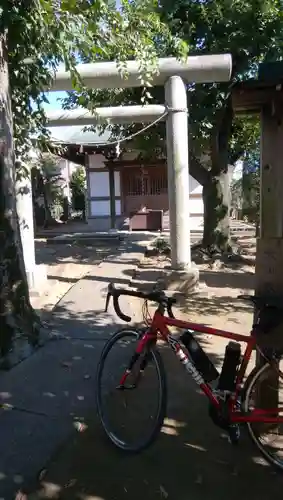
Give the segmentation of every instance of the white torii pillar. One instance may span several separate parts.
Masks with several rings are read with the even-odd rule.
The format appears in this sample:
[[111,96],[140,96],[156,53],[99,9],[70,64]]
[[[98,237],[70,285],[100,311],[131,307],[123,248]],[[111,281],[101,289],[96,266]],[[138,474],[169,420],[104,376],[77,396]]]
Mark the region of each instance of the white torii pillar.
[[[181,62],[174,58],[163,58],[158,60],[157,73],[153,76],[152,85],[165,85],[166,108],[168,112],[166,127],[167,135],[167,152],[168,186],[170,222],[171,261],[173,269],[185,270],[191,266],[190,238],[189,201],[188,131],[188,119],[186,83],[192,82],[201,83],[229,81],[231,76],[232,66],[232,59],[230,53],[221,55],[212,55],[188,57],[186,62]],[[92,89],[141,87],[139,63],[135,61],[128,61],[126,65],[127,69],[127,79],[123,79],[115,62],[107,62],[77,65],[77,69],[84,85]],[[101,118],[109,119],[116,123],[123,119],[123,123],[132,122],[146,122],[150,116],[160,116],[161,109],[151,110],[151,115],[147,114],[149,107],[118,107],[120,115],[117,115],[117,108],[101,108],[103,110]],[[57,73],[51,90],[58,91],[73,90],[71,73],[60,69]],[[62,126],[67,123],[78,124],[83,122],[83,117],[82,120],[71,118],[71,111],[69,117],[61,120]],[[50,124],[58,124],[54,116]],[[97,117],[93,116],[92,125],[97,121]],[[96,110],[98,117],[100,110]],[[116,114],[112,112],[116,109]]]
[[[40,295],[45,289],[47,278],[47,273],[46,266],[43,264],[36,265],[35,256],[34,220],[33,209],[32,184],[31,179],[31,172],[26,165],[26,171],[24,175],[16,179],[15,185],[16,197],[16,206],[18,217],[24,261],[30,297]],[[17,162],[22,163],[19,158]]]

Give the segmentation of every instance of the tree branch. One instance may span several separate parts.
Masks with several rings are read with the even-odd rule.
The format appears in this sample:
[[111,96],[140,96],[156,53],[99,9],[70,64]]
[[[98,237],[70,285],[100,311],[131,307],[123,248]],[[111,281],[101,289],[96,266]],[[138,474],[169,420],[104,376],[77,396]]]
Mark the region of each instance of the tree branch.
[[219,175],[223,171],[228,168],[228,157],[229,141],[232,133],[233,113],[232,98],[230,94],[226,101],[223,111],[222,115],[218,123],[215,128],[215,132],[212,137],[211,144],[211,157],[212,171],[213,175]]
[[242,149],[238,151],[235,151],[229,155],[229,163],[232,165],[234,165],[243,155],[245,151],[243,150],[245,149]]
[[189,151],[189,172],[192,177],[203,186],[209,181],[210,177],[210,173],[201,163],[196,157],[192,151]]

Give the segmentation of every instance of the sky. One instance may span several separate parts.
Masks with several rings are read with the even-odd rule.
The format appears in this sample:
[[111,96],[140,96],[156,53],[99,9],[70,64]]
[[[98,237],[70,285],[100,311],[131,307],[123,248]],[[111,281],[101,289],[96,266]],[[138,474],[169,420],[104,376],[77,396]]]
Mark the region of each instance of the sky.
[[56,110],[61,108],[61,102],[57,100],[60,99],[61,99],[67,96],[67,93],[62,91],[63,92],[50,92],[46,94],[46,96],[49,102],[49,104],[45,103],[44,106],[45,111],[47,111]]
[[[45,111],[51,111],[61,109],[61,102],[57,100],[63,98],[67,96],[67,92],[50,92],[46,94],[46,96],[49,100],[49,104],[45,103],[44,106]],[[118,10],[121,4],[120,0],[116,0],[116,7]]]

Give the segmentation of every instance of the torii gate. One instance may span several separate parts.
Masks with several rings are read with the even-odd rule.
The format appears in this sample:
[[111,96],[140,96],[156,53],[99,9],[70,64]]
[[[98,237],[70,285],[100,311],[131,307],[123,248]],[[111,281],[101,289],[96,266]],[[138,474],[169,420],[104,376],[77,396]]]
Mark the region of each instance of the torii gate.
[[[170,221],[170,233],[172,268],[177,269],[187,269],[191,265],[190,246],[189,190],[187,93],[186,83],[191,82],[200,83],[228,81],[231,77],[232,63],[231,54],[196,56],[190,57],[183,63],[174,58],[163,58],[158,60],[158,72],[153,78],[152,85],[165,85],[165,106],[137,106],[97,109],[97,117],[86,111],[76,109],[65,113],[60,112],[49,114],[50,122],[48,126],[88,124],[98,123],[98,117],[110,120],[115,123],[149,122],[166,114],[168,186]],[[137,61],[130,61],[126,63],[128,79],[122,78],[115,62],[107,62],[77,65],[77,70],[85,86],[91,88],[124,88],[142,86],[139,76],[139,66]],[[58,70],[52,90],[73,90],[70,73]]]
[[[232,69],[232,58],[230,54],[206,55],[188,57],[185,63],[173,58],[158,58],[157,73],[153,76],[152,85],[165,85],[165,105],[147,106],[137,106],[95,109],[96,117],[85,110],[60,111],[49,113],[49,126],[89,124],[96,125],[102,119],[108,119],[114,123],[150,122],[163,115],[166,120],[168,184],[170,223],[171,263],[173,269],[180,270],[189,270],[191,263],[190,235],[189,199],[188,123],[187,92],[186,85],[191,82],[198,83],[223,82],[230,80]],[[125,65],[127,69],[127,78],[123,79],[115,62],[105,62],[77,65],[77,70],[85,86],[92,89],[141,87],[140,70],[138,61],[128,61]],[[58,69],[51,91],[67,91],[73,90],[72,80],[70,72]],[[30,261],[31,255],[29,247],[28,253]]]

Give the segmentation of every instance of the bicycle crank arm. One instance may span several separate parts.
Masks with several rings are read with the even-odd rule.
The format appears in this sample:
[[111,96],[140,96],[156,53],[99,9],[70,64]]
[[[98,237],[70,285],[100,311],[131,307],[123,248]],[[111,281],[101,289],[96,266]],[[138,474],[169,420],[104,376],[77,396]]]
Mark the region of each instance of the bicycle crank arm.
[[115,388],[118,390],[131,390],[136,388],[137,386],[137,384],[131,384],[127,385],[120,385]]

